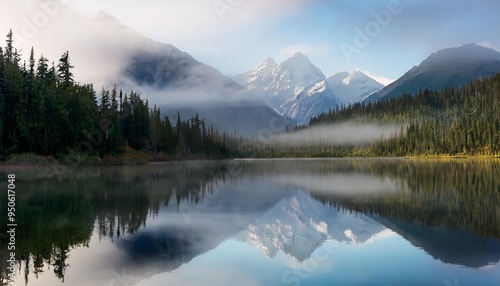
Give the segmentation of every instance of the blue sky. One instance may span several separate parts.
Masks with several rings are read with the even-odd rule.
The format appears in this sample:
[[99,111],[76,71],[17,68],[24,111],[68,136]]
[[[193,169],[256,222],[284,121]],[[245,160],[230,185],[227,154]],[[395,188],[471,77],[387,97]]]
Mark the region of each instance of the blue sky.
[[[275,0],[271,1],[257,0],[143,0],[44,0],[57,1],[87,15],[93,15],[100,10],[104,10],[125,24],[155,40],[172,44],[189,53],[199,60],[215,67],[227,75],[234,75],[254,68],[269,55],[279,62],[298,51],[304,52],[327,76],[340,71],[362,70],[389,79],[396,79],[413,66],[418,64],[430,54],[440,49],[474,42],[500,51],[500,16],[500,0],[465,1],[461,0],[374,0],[370,1],[336,0]],[[383,15],[378,20],[376,15]]]

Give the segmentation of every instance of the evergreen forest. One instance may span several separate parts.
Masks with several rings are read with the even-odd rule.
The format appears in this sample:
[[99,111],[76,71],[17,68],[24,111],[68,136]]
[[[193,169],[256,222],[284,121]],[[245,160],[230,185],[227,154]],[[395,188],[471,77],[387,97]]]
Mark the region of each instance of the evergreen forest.
[[500,74],[494,77],[477,80],[458,88],[449,87],[439,91],[422,90],[416,94],[403,94],[399,97],[373,103],[357,103],[332,109],[328,112],[312,118],[307,126],[299,126],[290,132],[299,132],[304,129],[346,122],[392,124],[401,126],[400,131],[371,143],[341,146],[325,142],[316,146],[281,146],[270,141],[242,137],[236,138],[220,132],[197,115],[187,120],[181,120],[181,114],[172,119],[163,115],[156,105],[152,106],[135,91],[125,93],[115,86],[110,89],[103,87],[98,93],[92,84],[79,83],[75,80],[69,52],[65,52],[56,63],[41,55],[37,57],[32,47],[28,62],[21,60],[21,52],[14,47],[13,35],[11,31],[6,38],[6,46],[0,50],[0,155],[4,160],[15,154],[30,153],[81,162],[82,158],[104,158],[137,151],[147,155],[147,160],[160,160],[170,158],[223,158],[239,156],[244,157],[335,157],[358,156],[427,156],[432,155],[465,156],[476,155],[497,156],[500,152]]
[[390,138],[383,138],[368,148],[367,153],[374,156],[446,155],[498,155],[500,151],[500,73],[492,78],[476,80],[460,88],[446,88],[440,91],[428,90],[422,90],[415,95],[404,94],[400,97],[368,104],[360,103],[348,106],[342,109],[327,113],[311,119],[310,126],[356,120],[361,121],[372,121],[404,124],[399,133]]
[[227,157],[228,153],[225,143],[224,134],[221,134],[211,126],[205,126],[205,121],[197,115],[188,120],[182,120],[179,113],[173,124],[168,116],[162,116],[159,108],[152,106],[136,92],[124,93],[115,86],[110,90],[103,87],[98,94],[92,84],[83,84],[76,81],[73,75],[69,52],[64,53],[56,64],[42,55],[37,57],[32,47],[28,62],[21,62],[21,53],[14,46],[13,35],[11,31],[7,36],[5,48],[0,48],[0,157],[7,158],[10,154],[29,153],[54,156],[58,158],[66,156],[101,157],[122,153],[128,148],[143,151],[147,154],[165,154],[179,157],[202,156]]
[[368,124],[395,125],[400,126],[399,131],[368,144],[337,145],[325,140],[314,145],[300,146],[285,144],[273,144],[273,140],[259,141],[245,139],[240,141],[240,149],[246,156],[263,157],[386,157],[421,156],[498,156],[500,152],[500,73],[493,77],[473,81],[459,88],[449,87],[439,91],[431,90],[422,90],[414,95],[407,93],[403,94],[399,97],[372,103],[358,103],[338,107],[320,115],[312,118],[307,126],[300,126],[290,132],[299,132],[317,127],[333,126],[345,123],[358,124]]

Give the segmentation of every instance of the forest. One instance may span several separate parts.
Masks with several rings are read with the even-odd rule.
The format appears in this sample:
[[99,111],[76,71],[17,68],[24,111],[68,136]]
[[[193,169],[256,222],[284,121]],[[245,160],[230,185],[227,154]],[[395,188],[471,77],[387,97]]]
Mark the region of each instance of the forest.
[[152,106],[136,92],[125,93],[115,86],[110,89],[103,87],[98,94],[92,84],[82,84],[75,80],[69,52],[64,53],[56,64],[42,55],[36,59],[34,49],[30,50],[29,62],[21,61],[21,53],[14,47],[12,31],[7,36],[5,49],[0,47],[0,157],[4,160],[17,154],[34,154],[54,157],[63,162],[84,163],[93,161],[98,163],[107,158],[110,163],[121,163],[116,157],[139,153],[147,160],[161,160],[195,158],[259,157],[320,157],[427,156],[431,155],[462,156],[480,155],[498,156],[500,152],[500,75],[490,78],[477,80],[459,88],[449,87],[439,91],[422,90],[415,95],[403,94],[399,97],[373,103],[359,103],[338,107],[311,119],[307,126],[299,126],[290,132],[297,132],[307,128],[352,122],[377,122],[383,124],[400,124],[400,131],[369,144],[339,146],[326,141],[316,146],[282,146],[271,141],[232,137],[215,129],[212,125],[206,126],[205,120],[197,115],[187,120],[182,120],[179,113],[175,119],[164,116],[156,105]]
[[420,91],[416,95],[404,94],[400,97],[385,101],[380,101],[373,104],[358,103],[335,112],[330,112],[311,119],[310,125],[338,122],[349,120],[383,121],[402,123],[407,126],[393,137],[380,140],[368,148],[367,153],[373,156],[401,156],[424,155],[499,155],[500,148],[500,73],[492,78],[476,80],[460,88],[446,88],[440,91],[426,90]]
[[340,145],[325,141],[313,146],[301,146],[279,145],[247,140],[240,140],[240,148],[246,156],[263,157],[358,157],[394,156],[398,157],[409,156],[498,156],[500,152],[500,73],[494,77],[476,80],[459,88],[449,87],[439,91],[429,90],[422,90],[415,94],[403,94],[399,97],[373,103],[356,103],[351,105],[338,107],[320,115],[312,118],[307,126],[301,126],[290,132],[299,132],[305,129],[321,126],[332,126],[344,123],[363,124],[370,123],[389,124],[401,126],[400,130],[389,136],[380,138],[373,143],[365,144]]
[[69,52],[64,53],[56,64],[42,55],[35,59],[35,51],[31,49],[28,62],[21,62],[21,53],[14,46],[12,30],[7,36],[5,48],[0,48],[0,156],[4,159],[14,154],[29,153],[65,158],[77,157],[82,158],[101,158],[122,153],[126,150],[141,150],[145,154],[183,157],[200,156],[227,157],[228,153],[225,143],[225,136],[210,126],[205,126],[205,121],[197,115],[188,120],[182,120],[179,113],[174,125],[168,117],[162,115],[156,106],[150,107],[147,100],[143,100],[137,92],[124,93],[115,86],[110,90],[103,87],[98,96],[92,84],[84,84],[76,82],[72,70]]

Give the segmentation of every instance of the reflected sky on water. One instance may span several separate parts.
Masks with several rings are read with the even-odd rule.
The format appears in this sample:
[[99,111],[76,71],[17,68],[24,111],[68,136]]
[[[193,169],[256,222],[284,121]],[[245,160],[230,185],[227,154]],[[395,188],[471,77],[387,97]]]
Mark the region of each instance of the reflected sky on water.
[[92,167],[75,169],[19,170],[18,195],[18,275],[13,285],[49,285],[328,285],[498,285],[500,281],[500,211],[498,202],[500,195],[500,163],[491,160],[433,161],[339,159],[333,160],[255,160],[171,163],[121,167]]

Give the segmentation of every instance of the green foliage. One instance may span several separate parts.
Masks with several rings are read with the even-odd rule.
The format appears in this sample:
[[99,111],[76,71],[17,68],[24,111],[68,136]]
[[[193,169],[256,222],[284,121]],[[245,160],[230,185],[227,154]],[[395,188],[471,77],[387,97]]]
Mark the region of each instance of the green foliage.
[[[167,164],[160,167],[149,168],[145,167],[82,167],[77,169],[69,168],[58,170],[48,166],[34,169],[35,178],[28,179],[29,168],[22,169],[20,177],[24,179],[16,181],[16,187],[23,190],[23,195],[17,197],[16,206],[20,210],[15,217],[19,226],[16,230],[16,261],[23,264],[26,277],[31,272],[38,274],[51,271],[58,278],[63,281],[68,264],[69,252],[75,248],[88,246],[95,228],[100,238],[108,237],[112,240],[123,235],[132,235],[145,225],[149,215],[157,216],[161,208],[172,200],[178,205],[182,201],[201,202],[202,198],[207,196],[215,185],[213,181],[225,180],[226,167],[210,168],[180,168]],[[6,247],[1,247],[0,254],[1,261],[0,282],[4,279],[7,258]],[[0,204],[0,213],[6,213],[7,204]],[[6,236],[0,236],[0,245],[6,245]],[[0,230],[4,233],[8,230],[6,224],[1,224]],[[208,171],[216,171],[214,175]]]
[[460,159],[455,161],[428,161],[422,162],[409,160],[404,162],[398,161],[377,161],[377,166],[370,169],[374,174],[400,180],[405,192],[395,192],[394,194],[353,196],[346,195],[320,194],[312,195],[317,199],[334,207],[341,208],[366,214],[374,214],[383,218],[397,219],[407,223],[430,227],[466,230],[482,236],[500,238],[500,212],[498,208],[500,201],[500,165],[497,161]]
[[311,119],[309,126],[302,127],[298,130],[319,125],[337,124],[347,122],[375,122],[397,124],[403,126],[399,132],[388,138],[382,138],[373,144],[365,146],[331,146],[326,141],[323,145],[311,147],[299,147],[269,146],[246,141],[243,149],[249,150],[258,156],[270,156],[307,157],[324,156],[328,157],[363,156],[409,156],[448,155],[454,156],[467,155],[481,155],[494,156],[500,154],[500,74],[494,77],[474,81],[460,88],[446,88],[440,91],[421,90],[417,95],[404,94],[400,97],[374,103],[358,103],[327,112]]
[[98,155],[102,157],[121,153],[122,147],[127,146],[154,155],[158,153],[181,157],[196,155],[226,157],[229,153],[224,145],[225,139],[216,131],[207,132],[204,121],[197,116],[184,122],[179,121],[177,126],[173,126],[167,117],[162,118],[160,111],[156,106],[151,110],[147,101],[142,99],[137,92],[132,91],[128,94],[118,93],[116,85],[111,91],[102,87],[99,103],[93,85],[75,83],[68,51],[61,56],[58,66],[48,64],[49,60],[42,55],[36,62],[34,50],[31,50],[28,67],[20,65],[20,55],[14,47],[12,31],[8,33],[5,51],[0,47],[0,155],[4,158],[12,154],[29,152],[46,155],[54,155],[73,165],[86,161],[86,157]]
[[[413,113],[412,117],[405,117],[409,123],[405,130],[393,138],[375,143],[370,149],[372,154],[383,156],[428,155],[486,155],[491,156],[500,154],[500,88],[500,74],[492,78],[475,81],[459,89],[448,88],[439,92],[431,91],[425,91],[420,93],[415,97],[391,100],[396,105],[400,107],[402,112]],[[378,105],[386,104],[383,102]]]
[[63,86],[67,87],[73,84],[74,82],[73,75],[71,71],[71,70],[74,66],[70,65],[69,51],[68,51],[62,55],[59,61],[58,70],[58,77],[59,81]]

